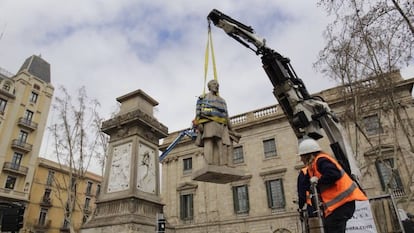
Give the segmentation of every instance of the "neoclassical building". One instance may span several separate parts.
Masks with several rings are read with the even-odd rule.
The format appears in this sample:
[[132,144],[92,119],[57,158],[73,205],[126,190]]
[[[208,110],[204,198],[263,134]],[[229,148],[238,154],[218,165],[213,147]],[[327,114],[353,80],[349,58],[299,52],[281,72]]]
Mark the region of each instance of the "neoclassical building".
[[[215,232],[229,233],[300,232],[301,227],[297,209],[296,183],[298,171],[303,166],[297,154],[297,139],[278,104],[254,110],[231,117],[232,126],[243,136],[238,144],[234,144],[233,162],[235,169],[242,170],[245,175],[242,179],[225,184],[193,181],[192,174],[205,166],[202,148],[196,146],[190,138],[184,138],[168,155],[162,162],[162,200],[165,204],[164,214],[172,232],[182,233]],[[398,72],[393,72],[384,77],[369,78],[361,82],[339,86],[314,94],[323,98],[337,114],[347,132],[362,174],[362,184],[369,198],[388,197],[399,208],[414,214],[414,208],[411,195],[413,187],[412,178],[414,164],[412,143],[414,132],[413,124],[414,104],[412,93],[414,78],[403,80]],[[161,146],[162,151],[171,144],[181,131],[170,133]],[[320,142],[325,151],[331,152],[327,139],[323,138]]]
[[[70,168],[66,165],[63,165],[57,162],[42,158],[37,158],[35,173],[32,186],[30,193],[31,198],[26,208],[26,214],[22,231],[26,232],[41,233],[46,232],[51,233],[68,232],[71,224],[74,230],[79,231],[81,225],[87,221],[92,215],[95,209],[95,204],[96,198],[99,194],[101,189],[102,176],[87,171],[82,177],[73,177],[71,182]],[[68,196],[70,193],[75,200],[73,208],[71,212],[72,216],[70,224],[65,218],[65,208],[68,208]],[[69,187],[73,188],[74,192],[69,192]],[[72,172],[73,176],[77,172]]]
[[7,207],[12,203],[16,203],[25,207],[30,199],[30,191],[33,184],[34,174],[44,132],[54,92],[54,88],[51,83],[50,64],[40,57],[33,55],[26,59],[16,75],[0,68],[0,164],[1,168],[0,179],[0,214],[3,208]]

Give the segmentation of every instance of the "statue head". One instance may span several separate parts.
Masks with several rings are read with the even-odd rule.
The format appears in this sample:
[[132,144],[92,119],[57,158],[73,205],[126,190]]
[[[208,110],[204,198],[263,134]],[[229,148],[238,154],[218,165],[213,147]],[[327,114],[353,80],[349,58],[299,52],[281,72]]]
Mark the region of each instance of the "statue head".
[[207,85],[210,92],[211,91],[217,93],[219,89],[219,85],[217,81],[218,80],[210,80]]

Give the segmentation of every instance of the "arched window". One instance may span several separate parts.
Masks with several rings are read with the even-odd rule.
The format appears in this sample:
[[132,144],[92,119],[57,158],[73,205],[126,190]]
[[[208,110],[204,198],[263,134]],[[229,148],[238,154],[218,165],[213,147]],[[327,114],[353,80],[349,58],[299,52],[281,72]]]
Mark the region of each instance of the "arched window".
[[3,89],[7,91],[11,91],[10,90],[11,85],[10,82],[6,81],[3,85]]
[[292,232],[287,229],[283,228],[280,228],[276,230],[272,233],[290,233]]

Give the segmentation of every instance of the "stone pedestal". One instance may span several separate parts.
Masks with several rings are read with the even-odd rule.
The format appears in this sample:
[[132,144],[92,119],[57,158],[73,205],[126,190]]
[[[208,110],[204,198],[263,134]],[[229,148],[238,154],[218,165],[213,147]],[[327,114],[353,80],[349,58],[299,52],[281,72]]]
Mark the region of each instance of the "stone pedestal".
[[159,140],[168,135],[168,129],[153,116],[153,109],[158,103],[140,89],[117,98],[117,101],[121,103],[120,111],[112,118],[102,123],[102,131],[109,135],[108,155],[102,187],[97,203],[95,212],[91,219],[81,227],[81,233],[105,233],[110,232],[121,233],[125,232],[132,233],[154,233],[157,225],[157,215],[163,212],[163,203],[161,203],[159,178],[160,174],[159,161]]
[[193,173],[192,178],[193,180],[213,183],[224,184],[242,179],[245,175],[246,174],[242,171],[238,170],[238,169],[225,166],[209,165],[207,165],[203,167],[204,168],[198,170]]
[[163,206],[158,203],[154,203],[135,197],[131,197],[126,199],[120,199],[111,201],[99,202],[97,204],[97,208],[95,214],[92,219],[83,226],[81,232],[84,233],[98,233],[115,232],[119,233],[124,232],[151,233],[155,232],[156,221],[155,217],[157,213],[161,213]]

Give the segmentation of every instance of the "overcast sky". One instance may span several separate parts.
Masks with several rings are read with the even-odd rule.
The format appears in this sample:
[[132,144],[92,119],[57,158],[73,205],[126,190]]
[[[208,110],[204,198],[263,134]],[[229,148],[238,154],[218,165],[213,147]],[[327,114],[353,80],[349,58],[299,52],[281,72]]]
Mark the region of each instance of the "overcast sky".
[[[222,0],[218,1],[206,0],[118,0],[114,1],[88,0],[57,1],[53,0],[0,0],[0,67],[15,74],[26,58],[34,54],[39,55],[51,64],[52,83],[57,91],[59,86],[65,86],[73,95],[78,88],[85,86],[89,97],[98,99],[102,106],[102,117],[107,118],[116,108],[116,98],[140,88],[159,102],[154,116],[172,132],[189,127],[194,116],[196,99],[203,91],[204,55],[207,38],[207,22],[206,17],[211,10],[215,8],[247,25],[251,25],[259,36],[266,38],[269,47],[290,58],[295,71],[312,93],[334,86],[334,82],[316,72],[312,66],[324,44],[322,33],[330,19],[322,9],[317,7],[315,1],[293,0],[242,0],[238,1]],[[260,58],[224,33],[221,29],[213,26],[212,30],[221,96],[226,99],[230,115],[234,115],[275,104],[276,101],[272,94],[272,86],[261,66]],[[213,73],[210,69],[208,79],[213,79]]]

